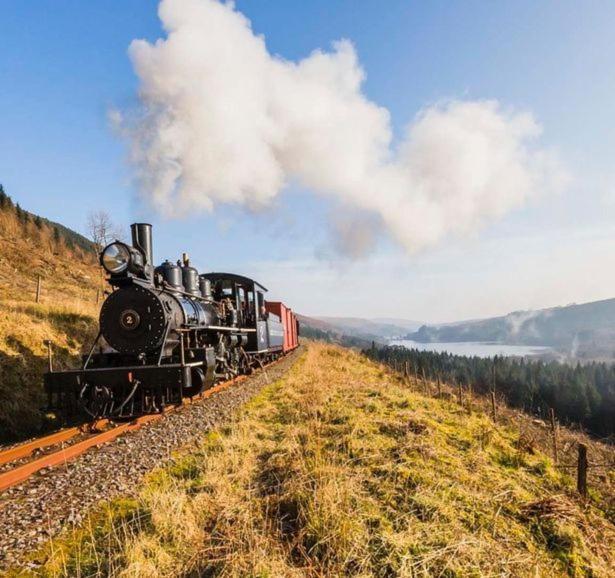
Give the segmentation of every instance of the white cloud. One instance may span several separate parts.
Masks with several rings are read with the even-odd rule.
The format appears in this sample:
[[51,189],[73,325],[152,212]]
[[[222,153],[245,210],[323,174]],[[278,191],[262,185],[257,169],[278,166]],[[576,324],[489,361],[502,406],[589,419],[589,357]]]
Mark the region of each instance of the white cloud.
[[[393,144],[389,111],[369,100],[361,90],[365,76],[353,46],[347,39],[335,43],[331,52],[316,51],[296,63],[269,54],[264,39],[253,32],[249,21],[231,5],[212,0],[162,0],[158,12],[168,36],[153,43],[136,39],[128,50],[140,82],[140,109],[136,118],[123,124],[144,197],[165,214],[177,216],[196,210],[210,211],[223,202],[254,208],[266,207],[292,181],[333,199],[356,214],[370,214],[369,224],[386,232],[410,253],[434,244],[449,234],[465,235],[521,206],[530,198],[559,188],[566,178],[554,155],[536,145],[542,128],[530,114],[504,110],[496,101],[448,101],[425,108],[416,115],[398,147]],[[343,223],[336,227],[343,240],[337,246],[349,254],[364,254],[368,237]]]

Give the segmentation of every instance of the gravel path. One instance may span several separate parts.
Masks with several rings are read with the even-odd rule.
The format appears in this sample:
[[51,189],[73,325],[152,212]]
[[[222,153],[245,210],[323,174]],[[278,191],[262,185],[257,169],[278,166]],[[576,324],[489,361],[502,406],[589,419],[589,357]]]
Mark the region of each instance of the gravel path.
[[169,461],[173,451],[186,448],[204,433],[226,421],[238,407],[253,397],[264,385],[281,377],[294,363],[300,354],[301,348],[276,364],[240,383],[195,404],[186,406],[179,412],[170,414],[161,420],[124,435],[96,450],[91,450],[62,467],[40,472],[21,485],[11,488],[0,495],[0,570],[19,563],[20,558],[56,534],[67,524],[78,524],[93,505],[120,495],[125,496],[135,495],[145,474]]

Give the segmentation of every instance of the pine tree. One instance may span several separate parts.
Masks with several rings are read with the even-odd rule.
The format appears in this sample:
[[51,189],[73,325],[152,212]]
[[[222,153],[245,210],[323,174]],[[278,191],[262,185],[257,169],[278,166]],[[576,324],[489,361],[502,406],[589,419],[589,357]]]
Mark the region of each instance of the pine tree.
[[60,243],[61,238],[60,233],[58,228],[54,226],[53,231],[53,236],[54,242],[56,245]]
[[40,229],[41,229],[43,224],[40,216],[36,215],[34,219],[34,222],[37,228]]
[[2,185],[1,183],[0,185],[0,210],[4,210],[8,203],[8,198],[6,194]]
[[19,203],[16,203],[16,204],[15,208],[17,217],[19,221],[19,222],[23,222],[23,211]]

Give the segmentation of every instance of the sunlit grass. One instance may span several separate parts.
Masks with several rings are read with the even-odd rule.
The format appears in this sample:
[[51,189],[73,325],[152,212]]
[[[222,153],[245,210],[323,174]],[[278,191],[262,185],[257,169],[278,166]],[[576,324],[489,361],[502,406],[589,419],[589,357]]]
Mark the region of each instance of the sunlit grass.
[[400,379],[349,350],[313,343],[286,377],[268,387],[241,411],[233,423],[200,439],[197,449],[178,459],[173,466],[153,473],[133,504],[112,504],[91,526],[55,543],[40,576],[102,576],[145,577],[180,576],[267,577],[302,576],[610,576],[614,564],[615,530],[594,504],[583,505],[575,499],[570,480],[558,472],[544,454],[520,450],[518,430],[495,426],[479,411],[470,414],[452,402],[434,399],[409,389]]
[[[76,365],[80,352],[94,337],[99,304],[102,300],[103,276],[93,253],[86,254],[79,248],[70,249],[63,239],[56,239],[50,226],[43,224],[39,228],[32,222],[25,224],[18,221],[14,211],[0,211],[0,400],[0,442],[14,440],[56,425],[43,411],[46,401],[43,391],[43,374],[47,367],[46,339],[52,342],[56,367],[60,369]],[[39,276],[41,280],[40,303],[35,303],[37,284]]]
[[53,427],[54,423],[44,411],[46,401],[43,389],[43,375],[48,365],[46,340],[52,341],[54,369],[67,368],[79,363],[79,357],[84,345],[93,341],[96,331],[97,313],[95,304],[75,302],[58,304],[48,303],[34,303],[0,300],[0,400],[0,441],[16,439],[23,435],[33,434],[46,427]]

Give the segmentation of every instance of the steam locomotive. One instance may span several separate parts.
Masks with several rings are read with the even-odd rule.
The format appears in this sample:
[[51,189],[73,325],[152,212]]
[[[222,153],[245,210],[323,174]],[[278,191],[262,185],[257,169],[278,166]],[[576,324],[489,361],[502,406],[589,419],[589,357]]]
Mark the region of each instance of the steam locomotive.
[[88,354],[84,356],[81,368],[65,371],[54,371],[51,349],[49,355],[49,372],[43,376],[50,409],[68,416],[86,414],[94,418],[133,418],[144,414],[162,412],[166,404],[180,404],[184,397],[192,397],[222,381],[250,372],[298,347],[299,326],[295,314],[282,303],[265,301],[266,287],[244,276],[227,273],[210,273],[199,275],[185,254],[177,263],[166,261],[154,268],[151,224],[136,223],[131,226],[132,245],[117,241],[106,246],[100,254],[100,262],[107,274],[112,291],[101,306],[98,334]]

